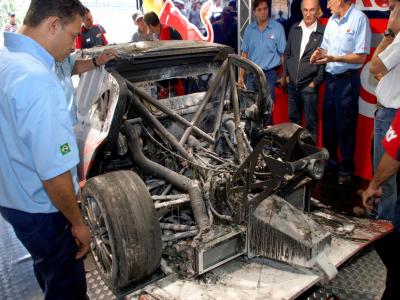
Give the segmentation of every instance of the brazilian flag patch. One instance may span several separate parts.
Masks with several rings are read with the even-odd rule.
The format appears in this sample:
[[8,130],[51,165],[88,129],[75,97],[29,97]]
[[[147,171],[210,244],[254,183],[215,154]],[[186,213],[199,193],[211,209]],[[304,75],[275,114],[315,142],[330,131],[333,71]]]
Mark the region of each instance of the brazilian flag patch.
[[60,148],[61,154],[64,155],[69,154],[67,153],[71,152],[71,150],[68,144],[69,143],[66,143],[60,146]]

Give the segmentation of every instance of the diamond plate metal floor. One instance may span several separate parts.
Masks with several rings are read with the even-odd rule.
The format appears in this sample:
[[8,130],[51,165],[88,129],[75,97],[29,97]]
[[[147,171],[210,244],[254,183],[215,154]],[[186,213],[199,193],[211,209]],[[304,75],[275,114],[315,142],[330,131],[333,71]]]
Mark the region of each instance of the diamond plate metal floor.
[[385,285],[386,272],[384,266],[376,252],[371,248],[370,248],[363,251],[358,255],[349,261],[340,269],[338,274],[330,284],[314,288],[313,291],[307,292],[300,298],[310,300],[315,299],[324,300],[334,295],[343,300],[357,300],[361,299],[366,300],[370,300],[379,299],[384,289]]
[[0,217],[0,299],[5,300],[12,300],[16,299],[27,300],[36,300],[43,299],[43,293],[38,285],[35,277],[33,271],[32,261],[27,251],[16,237],[11,226]]
[[92,271],[87,273],[87,277],[88,293],[91,300],[115,300],[120,298],[115,295],[105,284],[97,270],[96,269]]
[[[324,300],[335,294],[340,300],[357,300],[361,299],[366,300],[379,298],[384,288],[385,276],[385,269],[376,252],[372,248],[365,250],[343,266],[340,270],[336,278],[328,285],[315,287],[301,296],[300,299],[315,300],[313,299]],[[43,295],[37,283],[33,273],[32,262],[26,250],[17,239],[10,225],[0,217],[0,300],[12,300],[16,299],[25,300],[34,300],[43,299]],[[116,299],[121,299],[125,295],[116,295],[105,285],[90,259],[84,262],[87,272],[88,293],[91,300],[103,299],[107,300]]]

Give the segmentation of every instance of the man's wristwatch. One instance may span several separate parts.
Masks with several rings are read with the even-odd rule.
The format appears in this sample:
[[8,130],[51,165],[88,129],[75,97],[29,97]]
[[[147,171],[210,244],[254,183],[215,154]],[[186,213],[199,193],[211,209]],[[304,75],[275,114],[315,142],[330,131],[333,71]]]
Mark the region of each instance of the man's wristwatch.
[[395,36],[395,34],[392,29],[388,28],[384,31],[384,37],[390,37],[394,38]]
[[97,57],[93,57],[92,60],[93,65],[96,67],[98,67],[99,66],[96,61]]

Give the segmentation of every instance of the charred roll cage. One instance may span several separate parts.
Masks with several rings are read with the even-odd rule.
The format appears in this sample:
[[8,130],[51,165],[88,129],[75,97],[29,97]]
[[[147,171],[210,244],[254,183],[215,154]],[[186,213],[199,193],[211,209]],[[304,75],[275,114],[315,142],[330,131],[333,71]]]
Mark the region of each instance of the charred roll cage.
[[[327,151],[316,147],[307,131],[294,124],[265,126],[271,117],[272,105],[264,74],[257,65],[232,53],[229,47],[208,43],[177,41],[173,42],[151,42],[115,45],[120,57],[103,69],[98,69],[83,76],[78,87],[78,124],[76,131],[81,154],[80,177],[85,182],[82,194],[82,212],[93,234],[92,251],[96,265],[108,286],[116,290],[133,284],[138,286],[159,272],[162,256],[164,273],[173,272],[190,277],[200,275],[238,256],[261,256],[313,268],[317,256],[329,250],[331,236],[312,221],[308,216],[310,192],[316,181],[322,177],[324,162],[328,157]],[[157,100],[155,91],[159,81],[180,78],[186,85],[200,78],[208,73],[208,90]],[[254,75],[258,82],[258,92],[245,91],[237,89],[235,70],[239,66]],[[83,51],[83,57],[93,57],[99,54],[103,48]]]

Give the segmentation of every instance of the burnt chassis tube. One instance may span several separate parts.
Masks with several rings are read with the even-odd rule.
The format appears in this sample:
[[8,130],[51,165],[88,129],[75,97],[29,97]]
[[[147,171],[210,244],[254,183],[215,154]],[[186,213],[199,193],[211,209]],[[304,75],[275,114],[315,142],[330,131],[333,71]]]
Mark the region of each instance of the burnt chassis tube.
[[195,220],[201,231],[206,230],[210,224],[208,216],[207,216],[205,204],[203,200],[200,185],[196,180],[192,180],[148,159],[144,154],[141,149],[142,142],[140,137],[141,129],[139,125],[133,126],[126,122],[125,122],[121,129],[122,133],[127,137],[128,145],[134,163],[147,173],[165,180],[183,191],[188,192],[190,199],[192,209]]
[[[131,93],[131,97],[137,108],[163,135],[179,153],[191,162],[192,158],[182,147],[193,132],[204,139],[213,146],[215,142],[214,138],[220,126],[223,110],[223,106],[228,84],[230,82],[231,92],[231,100],[234,107],[234,117],[236,129],[236,136],[237,140],[242,142],[238,145],[239,159],[240,164],[245,158],[244,148],[242,145],[244,138],[240,123],[240,115],[237,88],[233,67],[244,68],[247,72],[251,72],[257,79],[259,85],[258,90],[257,107],[259,108],[258,123],[261,128],[266,115],[270,115],[272,111],[272,100],[269,94],[265,76],[261,68],[249,60],[234,54],[230,54],[217,73],[209,89],[201,102],[200,106],[195,115],[190,122],[163,105],[130,82],[126,79],[126,84]],[[205,108],[213,93],[217,91],[222,80],[222,88],[220,98],[220,103],[212,136],[206,133],[197,127],[199,119]],[[154,106],[185,127],[185,131],[180,141],[173,137],[166,131],[155,117],[150,114],[147,110],[140,102],[140,100],[145,101]]]

